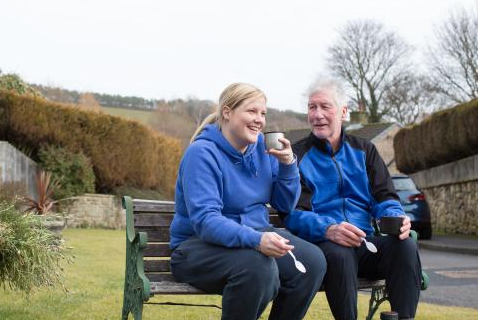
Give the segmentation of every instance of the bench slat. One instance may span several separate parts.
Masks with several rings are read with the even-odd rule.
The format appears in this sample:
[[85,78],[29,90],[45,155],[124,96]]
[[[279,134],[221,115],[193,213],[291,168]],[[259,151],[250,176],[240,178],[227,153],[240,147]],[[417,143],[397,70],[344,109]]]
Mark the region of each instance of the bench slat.
[[145,227],[150,226],[159,227],[157,226],[164,227],[169,227],[173,219],[174,215],[174,213],[166,213],[162,214],[154,213],[143,213],[139,214],[135,214],[134,217],[134,224],[136,228],[139,227]]
[[269,216],[270,222],[274,227],[279,228],[285,228],[285,227],[280,219],[278,215],[272,214]]
[[144,260],[144,270],[146,273],[155,272],[170,272],[170,260],[168,259],[166,260]]
[[147,241],[150,242],[170,242],[170,236],[169,227],[154,227],[151,226],[147,227],[136,227],[135,231],[140,232],[146,232],[147,234]]
[[169,243],[158,243],[160,244],[152,243],[148,243],[147,247],[144,249],[143,253],[143,257],[170,257],[171,253],[171,251],[169,247]]
[[165,281],[159,282],[151,282],[150,285],[151,293],[154,294],[207,294],[202,291],[188,284],[184,283],[173,282]]
[[146,275],[150,281],[151,282],[165,282],[176,283],[176,281],[172,274],[170,273],[148,273]]
[[138,199],[134,199],[133,202],[133,211],[134,213],[143,212],[150,212],[159,213],[163,212],[168,213],[172,213],[175,211],[174,208],[174,202],[170,201],[150,201]]
[[[140,212],[142,213],[135,213],[134,220],[134,224],[135,228],[142,227],[169,227],[174,217],[174,213],[164,213],[160,214],[156,213],[146,213]],[[283,224],[278,215],[269,215],[270,223],[274,226],[280,228],[284,228]]]
[[[149,274],[148,277],[151,282],[150,283],[151,293],[156,294],[204,294],[204,292],[188,284],[184,283],[180,283],[176,282],[171,274],[161,274],[153,275]],[[380,287],[385,285],[385,280],[370,280],[359,278],[358,281],[358,289],[362,290],[366,289],[370,289],[373,287]],[[323,291],[323,288],[320,289]]]
[[378,287],[385,286],[385,280],[382,279],[378,280],[371,280],[362,278],[358,278],[358,289],[362,290],[365,289],[369,289],[374,287]]

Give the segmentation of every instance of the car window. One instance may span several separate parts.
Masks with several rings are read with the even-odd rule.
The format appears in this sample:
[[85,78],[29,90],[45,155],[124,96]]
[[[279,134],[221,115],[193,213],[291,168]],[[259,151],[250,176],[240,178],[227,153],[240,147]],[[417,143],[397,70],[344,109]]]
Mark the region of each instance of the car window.
[[416,187],[413,182],[410,178],[394,178],[393,181],[394,186],[396,190],[397,191],[412,190],[416,190]]

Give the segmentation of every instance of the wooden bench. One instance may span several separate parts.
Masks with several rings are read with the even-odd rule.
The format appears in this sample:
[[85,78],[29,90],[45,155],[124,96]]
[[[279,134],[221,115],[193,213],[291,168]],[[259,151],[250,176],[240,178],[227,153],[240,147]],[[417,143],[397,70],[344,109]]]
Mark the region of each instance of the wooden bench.
[[[188,284],[176,282],[170,271],[170,252],[169,244],[170,238],[169,229],[174,213],[174,202],[168,201],[156,201],[135,199],[125,196],[123,200],[123,206],[126,210],[126,263],[122,319],[127,320],[129,313],[133,314],[135,320],[142,319],[143,304],[151,304],[147,302],[152,296],[162,294],[178,294],[182,295],[199,294],[207,294]],[[381,303],[388,299],[384,280],[375,280],[359,279],[359,290],[370,291],[371,295],[368,314],[365,320],[371,320],[374,314]],[[279,228],[283,226],[276,212],[271,208],[270,213],[270,223]],[[191,304],[181,304],[166,302],[153,304],[178,305],[193,305]],[[215,305],[202,305],[212,307]]]

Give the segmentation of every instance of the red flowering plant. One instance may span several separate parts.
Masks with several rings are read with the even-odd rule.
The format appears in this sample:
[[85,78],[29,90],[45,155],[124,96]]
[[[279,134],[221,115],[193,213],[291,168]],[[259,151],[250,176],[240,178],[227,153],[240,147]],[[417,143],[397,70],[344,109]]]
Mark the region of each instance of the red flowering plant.
[[38,197],[37,199],[32,198],[28,197],[23,197],[25,204],[27,207],[25,211],[33,212],[39,215],[44,215],[48,213],[52,209],[53,205],[57,202],[52,199],[52,195],[55,190],[60,186],[57,180],[52,179],[50,172],[39,170],[36,175],[36,182]]

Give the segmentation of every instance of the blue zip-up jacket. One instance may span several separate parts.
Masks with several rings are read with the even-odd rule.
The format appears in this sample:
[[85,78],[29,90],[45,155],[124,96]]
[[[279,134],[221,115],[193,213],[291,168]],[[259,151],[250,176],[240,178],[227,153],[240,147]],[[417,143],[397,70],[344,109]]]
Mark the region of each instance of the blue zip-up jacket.
[[338,224],[344,221],[351,223],[362,230],[368,235],[373,234],[372,218],[379,219],[383,216],[396,216],[404,214],[387,168],[373,144],[367,140],[342,133],[340,147],[335,154],[327,141],[319,139],[312,133],[307,137],[293,144],[293,151],[297,155],[301,180],[302,192],[297,208],[288,214],[281,214],[287,228],[293,233],[308,241],[316,243],[326,240],[325,235],[327,228],[333,224]]
[[194,235],[205,241],[227,247],[255,248],[259,245],[262,234],[258,229],[270,226],[268,209],[265,204],[269,203],[278,211],[290,211],[294,209],[300,196],[300,179],[296,162],[289,165],[280,164],[276,158],[266,153],[262,134],[260,134],[256,143],[249,145],[244,155],[235,149],[222,134],[217,125],[207,125],[198,137],[187,149],[180,164],[175,193],[175,214],[170,228],[171,240],[170,245],[173,250],[183,241]]

